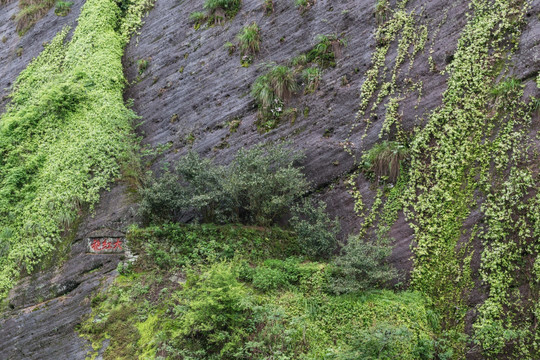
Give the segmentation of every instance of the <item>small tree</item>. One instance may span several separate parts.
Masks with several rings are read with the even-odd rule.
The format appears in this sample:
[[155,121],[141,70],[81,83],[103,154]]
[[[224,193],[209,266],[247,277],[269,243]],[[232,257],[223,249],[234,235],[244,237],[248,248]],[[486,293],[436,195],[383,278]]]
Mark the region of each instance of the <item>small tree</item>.
[[321,201],[315,206],[312,200],[304,200],[301,204],[293,207],[290,223],[297,235],[300,244],[304,253],[311,257],[315,257],[328,258],[336,248],[337,242],[337,235],[340,230],[340,224],[338,218],[331,220],[326,211],[326,204]]
[[193,274],[189,276],[181,295],[179,299],[182,303],[175,309],[181,316],[179,323],[179,329],[175,332],[177,336],[173,341],[177,343],[177,347],[184,349],[187,353],[192,352],[202,355],[219,354],[224,358],[229,358],[241,348],[243,342],[248,335],[253,325],[251,305],[247,288],[237,280],[237,274],[231,264],[223,263],[216,263],[209,270],[199,275]]
[[334,292],[339,294],[366,290],[378,286],[382,286],[397,276],[397,271],[388,264],[387,259],[392,251],[392,247],[384,244],[371,243],[362,241],[358,236],[351,236],[342,251],[342,255],[336,258],[333,263],[333,270],[331,287]]

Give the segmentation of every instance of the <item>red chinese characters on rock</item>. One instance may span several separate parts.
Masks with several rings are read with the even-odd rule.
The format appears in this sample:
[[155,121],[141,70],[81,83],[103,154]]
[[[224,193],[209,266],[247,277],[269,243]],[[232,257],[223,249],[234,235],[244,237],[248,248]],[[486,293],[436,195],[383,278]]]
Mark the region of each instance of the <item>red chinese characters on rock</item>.
[[100,238],[92,239],[90,244],[90,248],[95,252],[102,252],[119,251],[123,251],[122,245],[123,241],[122,238]]

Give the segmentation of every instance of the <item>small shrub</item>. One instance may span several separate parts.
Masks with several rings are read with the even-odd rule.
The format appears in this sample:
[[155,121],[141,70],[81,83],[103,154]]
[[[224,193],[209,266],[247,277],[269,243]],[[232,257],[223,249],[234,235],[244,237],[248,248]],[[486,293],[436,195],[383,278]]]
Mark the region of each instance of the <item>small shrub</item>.
[[137,67],[139,75],[142,75],[146,70],[148,68],[149,62],[147,59],[139,59],[137,62]]
[[375,145],[362,156],[363,166],[366,170],[372,173],[379,179],[387,179],[392,182],[395,182],[399,176],[402,165],[409,158],[410,150],[404,145],[395,141],[383,141],[383,142]]
[[220,213],[221,207],[226,200],[222,184],[222,180],[226,169],[217,166],[211,161],[207,159],[201,159],[195,152],[190,152],[179,161],[174,171],[165,171],[159,180],[155,180],[149,185],[140,190],[142,199],[139,210],[140,214],[150,220],[175,219],[185,212],[194,209],[203,212],[202,217],[211,221],[225,215]]
[[342,251],[342,255],[336,258],[333,263],[333,268],[331,289],[337,294],[353,292],[364,290],[383,285],[392,280],[397,276],[397,272],[385,261],[392,251],[392,247],[388,245],[365,242],[357,237],[351,236]]
[[318,35],[316,38],[316,43],[314,47],[307,55],[309,62],[314,62],[318,64],[323,68],[330,67],[335,67],[336,63],[336,58],[339,58],[341,55],[341,51],[342,47],[346,46],[346,42],[344,39],[340,39],[335,35]]
[[[209,15],[214,16],[220,17],[233,18],[239,10],[241,5],[241,0],[206,0],[204,5],[204,9],[208,11]],[[215,21],[219,23],[219,20]]]
[[74,3],[70,1],[57,1],[56,4],[55,10],[55,14],[58,16],[67,16],[71,9],[71,7]]
[[274,4],[273,0],[264,0],[263,7],[264,10],[266,15],[269,15],[273,13],[274,11]]
[[243,342],[249,334],[249,330],[254,326],[249,294],[245,286],[237,280],[237,273],[231,265],[226,263],[216,263],[201,275],[191,274],[188,278],[184,288],[177,296],[181,304],[174,309],[176,313],[181,314],[181,318],[176,323],[177,328],[174,333],[172,341],[176,348],[184,350],[190,359],[189,355],[206,358],[211,354],[219,354],[221,358],[232,358],[233,354],[240,350]]
[[292,216],[290,223],[298,237],[299,243],[305,254],[311,257],[316,257],[327,258],[331,256],[337,245],[337,235],[340,230],[340,224],[337,219],[331,220],[326,211],[326,204],[321,201],[315,206],[312,200],[306,200],[300,205],[296,205],[292,210]]
[[194,26],[197,30],[208,18],[207,14],[203,12],[192,12],[189,17],[191,21],[195,22]]
[[300,10],[303,12],[307,11],[309,9],[315,4],[315,0],[295,0],[295,6]]
[[251,54],[257,54],[260,50],[260,44],[261,40],[260,35],[260,27],[255,23],[250,24],[252,25],[245,26],[242,30],[237,36],[239,47],[242,55]]
[[234,43],[230,42],[227,42],[224,44],[224,48],[228,50],[229,55],[232,55],[236,50],[236,45]]
[[311,67],[310,68],[304,69],[302,73],[302,76],[305,83],[305,88],[304,92],[307,94],[315,92],[318,88],[321,80],[322,78],[322,73],[319,67]]
[[5,36],[3,36],[1,41],[3,42],[1,43],[6,43],[8,39],[7,36],[3,35]]

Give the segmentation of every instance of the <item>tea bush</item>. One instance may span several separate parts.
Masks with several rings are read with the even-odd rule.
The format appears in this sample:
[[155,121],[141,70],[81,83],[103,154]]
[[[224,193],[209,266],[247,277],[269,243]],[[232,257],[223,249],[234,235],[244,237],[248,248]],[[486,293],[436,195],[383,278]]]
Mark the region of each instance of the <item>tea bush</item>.
[[267,225],[272,223],[288,209],[294,201],[306,192],[309,184],[298,167],[293,166],[303,155],[291,150],[282,145],[268,147],[256,146],[248,150],[241,149],[228,167],[215,165],[212,161],[200,158],[196,153],[191,153],[180,160],[173,171],[168,171],[141,191],[142,200],[140,210],[142,215],[152,220],[174,219],[181,214],[193,209],[204,222],[235,223]]

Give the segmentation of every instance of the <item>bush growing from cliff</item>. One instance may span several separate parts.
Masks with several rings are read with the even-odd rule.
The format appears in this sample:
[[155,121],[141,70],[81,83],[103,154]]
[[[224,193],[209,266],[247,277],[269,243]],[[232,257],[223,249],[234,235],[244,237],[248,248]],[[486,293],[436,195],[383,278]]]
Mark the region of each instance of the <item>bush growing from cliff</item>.
[[191,153],[181,159],[173,171],[168,171],[159,179],[141,191],[142,199],[140,210],[142,215],[152,220],[167,219],[174,219],[184,212],[193,210],[201,217],[203,221],[225,223],[225,222],[266,225],[270,224],[285,212],[295,200],[305,193],[308,187],[308,183],[301,171],[293,164],[302,158],[302,154],[291,150],[282,145],[270,147],[266,149],[259,145],[249,150],[240,150],[231,164],[227,167],[215,165],[212,161],[200,158],[196,153]]
[[56,3],[55,10],[55,14],[59,16],[67,16],[71,9],[71,7],[74,3],[70,1],[57,1]]
[[341,48],[347,45],[345,39],[340,39],[337,35],[331,34],[333,35],[318,35],[316,38],[316,43],[313,49],[307,53],[308,62],[313,62],[318,64],[323,68],[332,67],[336,67],[336,60],[341,54]]
[[241,0],[206,0],[204,5],[204,9],[207,10],[210,15],[214,15],[221,16],[217,13],[224,12],[225,16],[229,18],[234,17],[239,10],[241,5]]
[[306,94],[315,92],[318,88],[320,82],[322,78],[322,74],[320,68],[316,67],[311,67],[304,70],[303,69],[302,76],[305,83],[305,89],[304,91]]

